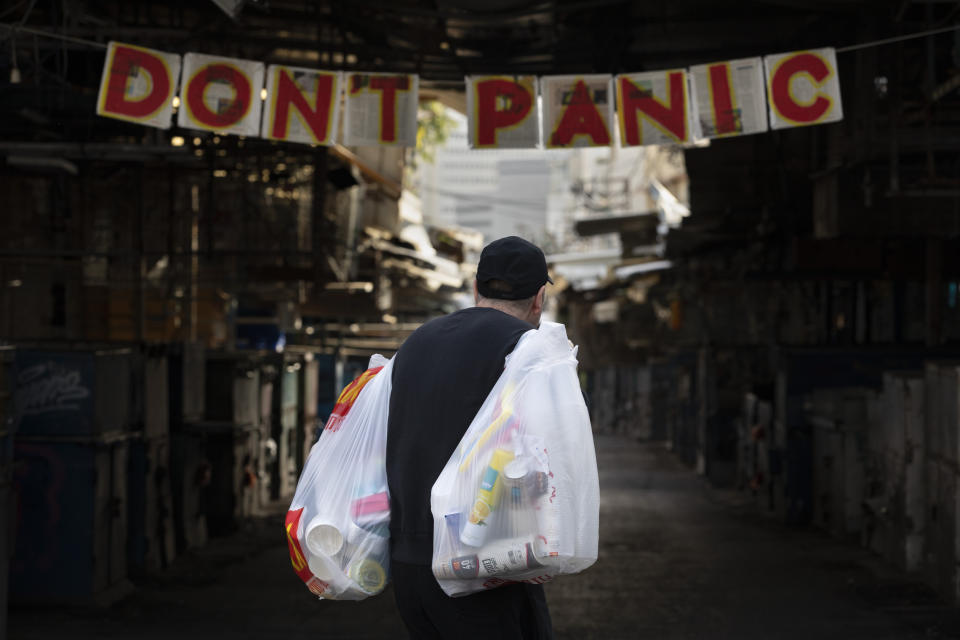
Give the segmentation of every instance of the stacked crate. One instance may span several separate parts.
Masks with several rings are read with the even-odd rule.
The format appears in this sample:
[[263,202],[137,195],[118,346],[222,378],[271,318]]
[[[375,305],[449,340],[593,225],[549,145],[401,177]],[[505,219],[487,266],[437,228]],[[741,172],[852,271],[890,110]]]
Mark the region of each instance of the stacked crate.
[[906,571],[915,571],[920,568],[926,508],[925,503],[924,470],[925,446],[924,421],[924,383],[922,371],[912,372],[885,372],[878,415],[871,425],[868,441],[867,476],[864,510],[867,518],[863,532],[864,544]]
[[772,404],[755,393],[749,393],[744,396],[742,417],[739,426],[737,461],[737,485],[748,491],[756,498],[758,507],[766,511],[774,511],[779,503],[778,496],[775,492],[780,471],[772,442],[773,414]]
[[13,542],[10,536],[13,531],[12,527],[14,515],[12,486],[14,421],[12,400],[15,377],[13,367],[14,350],[9,347],[0,347],[0,638],[6,638],[6,616],[8,596],[8,573],[13,550]]
[[135,361],[139,372],[133,379],[138,388],[138,421],[139,431],[131,443],[128,488],[130,498],[129,521],[129,558],[131,569],[140,572],[155,571],[167,566],[173,561],[176,553],[170,459],[170,405],[168,357],[165,348],[148,348]]
[[207,354],[205,377],[206,392],[204,420],[193,423],[191,427],[201,439],[204,465],[200,481],[204,488],[206,523],[211,536],[225,535],[235,531],[241,520],[254,514],[255,474],[260,447],[259,437],[260,401],[260,369],[258,363],[250,356],[235,352],[216,352]]
[[169,346],[167,359],[169,408],[168,415],[170,434],[170,481],[172,498],[176,551],[180,552],[205,545],[207,538],[207,529],[204,497],[209,479],[209,465],[205,461],[202,436],[192,425],[203,419],[205,408],[205,351],[202,345],[194,343],[182,343]]
[[131,350],[100,350],[82,347],[67,349],[19,349],[15,355],[16,381],[14,394],[17,411],[17,432],[14,450],[17,471],[14,482],[19,506],[15,532],[15,551],[10,573],[11,601],[26,603],[86,602],[109,600],[130,588],[127,579],[127,487]]
[[960,514],[956,506],[960,500],[958,477],[958,436],[960,429],[960,363],[927,362],[925,368],[925,384],[926,504],[926,512],[923,565],[926,579],[936,590],[953,603],[960,603],[957,563],[960,558],[960,530],[957,519]]
[[877,398],[875,392],[866,388],[818,389],[809,395],[805,407],[809,424],[813,427],[813,523],[838,536],[848,537],[861,535],[864,519],[866,444],[867,436]]
[[311,352],[304,357],[303,370],[301,378],[302,418],[303,427],[300,448],[298,452],[298,476],[304,465],[312,444],[319,422],[319,397],[320,363]]
[[[278,355],[263,359],[261,375],[263,380],[261,398],[269,401],[269,405],[262,407],[262,419],[270,426],[265,432],[270,439],[271,447],[266,456],[269,461],[265,466],[269,477],[269,495],[264,497],[272,501],[286,502],[292,497],[302,464],[306,434],[304,406],[303,358],[292,354]],[[366,369],[366,360],[355,362],[348,375],[362,366],[357,375]]]

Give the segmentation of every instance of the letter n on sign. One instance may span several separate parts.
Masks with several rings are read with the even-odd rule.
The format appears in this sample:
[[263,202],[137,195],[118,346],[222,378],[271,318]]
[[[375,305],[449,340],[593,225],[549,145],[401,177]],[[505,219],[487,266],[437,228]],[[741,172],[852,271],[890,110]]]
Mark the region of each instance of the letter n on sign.
[[267,73],[267,96],[261,128],[261,137],[274,140],[289,141],[310,144],[329,145],[333,143],[339,110],[341,78],[340,72],[327,72],[310,69],[271,65]]
[[685,144],[693,141],[688,94],[686,70],[681,69],[619,75],[616,79],[617,98],[622,144],[628,146],[663,144]]
[[262,102],[260,97],[264,76],[264,65],[259,62],[191,53],[186,53],[183,64],[183,94],[177,122],[181,127],[251,136],[259,134]]
[[111,41],[108,48],[99,91],[97,106],[98,115],[134,122],[143,125],[166,129],[170,128],[173,111],[172,98],[176,93],[182,59],[178,55]]
[[778,129],[840,121],[843,117],[839,80],[837,71],[835,50],[831,47],[813,50],[767,55],[764,59],[771,128]]

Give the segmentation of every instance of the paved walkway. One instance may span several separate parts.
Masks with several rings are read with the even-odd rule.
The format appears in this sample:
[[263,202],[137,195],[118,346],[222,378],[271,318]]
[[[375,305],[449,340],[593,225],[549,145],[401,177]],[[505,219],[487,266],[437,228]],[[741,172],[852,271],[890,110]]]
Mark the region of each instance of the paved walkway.
[[[909,582],[868,552],[837,542],[816,531],[792,531],[759,516],[732,494],[715,492],[656,445],[643,445],[608,436],[596,440],[601,471],[601,546],[599,562],[581,576],[562,578],[546,587],[558,639],[601,639],[872,640],[960,638],[960,612],[941,606],[928,591]],[[361,603],[318,602],[307,592],[291,570],[279,519],[270,519],[177,562],[166,574],[139,584],[137,592],[108,610],[12,610],[9,633],[10,639],[67,638],[205,639],[373,639],[405,637],[390,593]]]

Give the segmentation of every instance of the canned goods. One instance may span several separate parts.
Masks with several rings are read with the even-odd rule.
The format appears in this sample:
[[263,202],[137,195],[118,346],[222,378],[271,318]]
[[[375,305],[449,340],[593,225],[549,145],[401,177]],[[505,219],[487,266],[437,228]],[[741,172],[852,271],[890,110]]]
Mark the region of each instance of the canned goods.
[[386,571],[380,563],[371,557],[367,557],[350,565],[349,575],[363,591],[372,594],[378,593],[384,589],[387,580]]
[[475,554],[460,556],[434,565],[433,572],[438,579],[467,579],[483,577],[508,575],[522,573],[528,569],[541,566],[537,560],[530,540],[526,538],[497,541],[485,546]]

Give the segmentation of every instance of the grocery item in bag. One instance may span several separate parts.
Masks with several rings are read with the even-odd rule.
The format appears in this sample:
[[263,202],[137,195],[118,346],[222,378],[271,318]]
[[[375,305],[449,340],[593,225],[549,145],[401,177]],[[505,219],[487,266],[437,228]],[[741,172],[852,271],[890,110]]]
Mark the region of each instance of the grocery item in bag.
[[558,575],[576,573],[590,566],[597,558],[599,511],[599,484],[590,423],[576,373],[576,349],[570,345],[562,325],[545,321],[538,330],[526,332],[508,358],[504,370],[431,489],[431,505],[435,520],[434,535],[433,572],[444,592],[455,597],[513,582],[524,581],[540,584]]
[[389,498],[384,460],[385,455],[392,363],[379,355],[371,358],[370,368],[344,389],[318,441],[312,448],[298,483],[285,523],[292,565],[297,574],[314,594],[326,599],[359,600],[381,592],[389,581]]

